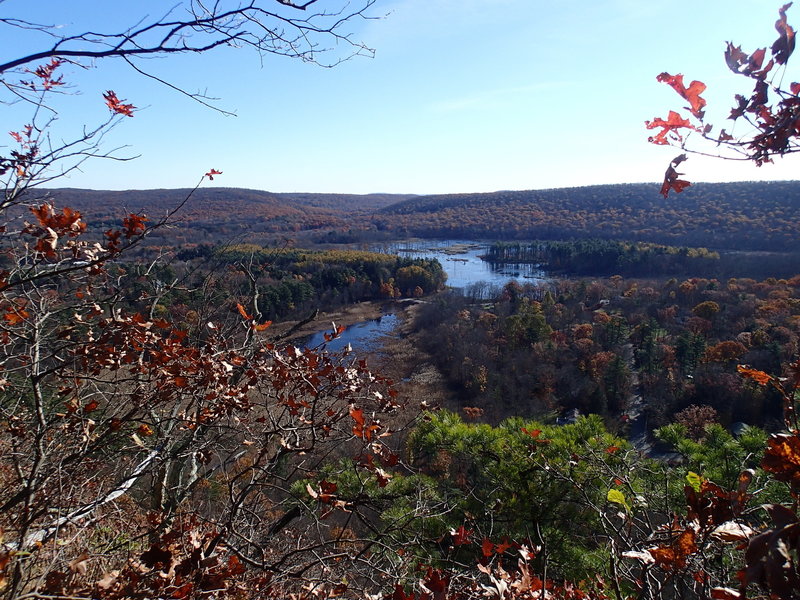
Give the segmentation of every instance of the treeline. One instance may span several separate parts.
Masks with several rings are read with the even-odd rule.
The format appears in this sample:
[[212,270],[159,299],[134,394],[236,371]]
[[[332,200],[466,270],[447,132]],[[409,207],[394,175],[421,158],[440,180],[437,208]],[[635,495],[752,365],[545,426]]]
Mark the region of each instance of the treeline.
[[[573,188],[423,196],[397,195],[276,194],[264,191],[218,188],[196,190],[182,213],[181,223],[168,234],[156,231],[150,242],[173,247],[194,243],[200,235],[214,244],[233,238],[261,244],[274,244],[280,235],[332,243],[393,239],[408,237],[521,240],[556,240],[592,238],[718,249],[785,252],[800,252],[800,224],[796,218],[800,207],[800,183],[794,182],[697,183],[683,193],[663,200],[654,184],[603,185]],[[95,223],[110,223],[129,212],[143,211],[156,220],[163,215],[166,207],[175,206],[185,199],[190,190],[138,190],[121,192],[61,189],[46,192],[59,203],[68,203]]]
[[705,248],[674,247],[648,243],[593,239],[569,241],[538,241],[529,243],[511,242],[496,242],[488,248],[485,260],[495,263],[535,263],[545,270],[578,275],[596,275],[651,276],[709,272],[720,258],[719,252],[710,252]]
[[606,185],[544,190],[508,191],[478,194],[423,196],[388,206],[373,217],[371,227],[393,232],[398,236],[497,239],[511,240],[593,238],[640,241],[679,246],[702,246],[717,249],[800,251],[800,225],[796,218],[800,205],[800,184],[796,182],[750,182],[743,183],[696,184],[680,195],[664,199],[649,184]]
[[493,421],[509,416],[545,417],[576,409],[582,414],[599,413],[617,427],[624,425],[631,398],[642,397],[650,429],[669,423],[676,413],[693,405],[711,407],[724,425],[741,422],[775,428],[780,424],[782,406],[774,390],[750,385],[735,373],[738,364],[747,364],[771,374],[781,375],[781,366],[797,354],[800,331],[800,278],[777,280],[730,279],[726,282],[699,278],[656,282],[615,277],[605,280],[583,281],[558,280],[546,285],[508,283],[492,303],[476,304],[458,295],[442,295],[420,309],[415,327],[421,344],[430,351],[450,383],[458,389],[463,405],[478,407]]
[[140,310],[155,299],[153,310],[156,316],[173,319],[176,324],[193,329],[226,313],[236,318],[236,305],[241,304],[261,322],[301,317],[313,310],[327,310],[351,303],[369,300],[388,300],[404,297],[420,297],[442,289],[447,279],[441,265],[436,259],[418,259],[370,252],[337,250],[318,251],[289,248],[270,248],[249,244],[222,246],[202,244],[181,248],[170,263],[157,265],[128,265],[121,284],[128,302]]
[[164,217],[167,211],[187,202],[181,211],[181,219],[168,229],[152,231],[148,244],[175,247],[193,243],[199,238],[214,243],[223,243],[231,239],[243,239],[264,244],[276,239],[280,234],[294,236],[304,232],[345,229],[354,217],[368,215],[389,205],[412,197],[411,195],[373,194],[362,195],[345,194],[276,193],[260,190],[233,188],[168,189],[114,191],[61,188],[36,192],[45,200],[61,205],[68,205],[81,212],[85,219],[99,227],[111,227],[130,212],[146,214],[150,219],[156,221]]

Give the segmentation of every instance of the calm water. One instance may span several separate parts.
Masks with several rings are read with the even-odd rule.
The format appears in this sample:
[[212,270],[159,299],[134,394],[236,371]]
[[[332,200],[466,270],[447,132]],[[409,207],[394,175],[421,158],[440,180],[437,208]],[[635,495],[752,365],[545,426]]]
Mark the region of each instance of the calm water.
[[[466,240],[434,240],[396,242],[372,246],[369,250],[418,258],[437,258],[447,274],[447,286],[461,290],[477,298],[491,299],[510,280],[535,283],[545,281],[545,273],[531,264],[491,264],[482,260],[479,256],[486,253],[489,244]],[[380,337],[393,331],[398,321],[396,314],[388,313],[380,318],[357,323],[349,327],[337,338],[327,343],[326,348],[331,352],[342,351],[349,343],[354,350],[361,352],[372,350]],[[325,331],[321,331],[308,338],[302,345],[313,347],[323,344]]]
[[[349,343],[355,351],[369,351],[381,336],[392,332],[397,324],[398,319],[395,314],[390,313],[376,319],[361,322],[350,326],[337,338],[326,343],[326,350],[333,352],[342,351]],[[309,347],[315,347],[325,342],[324,335],[328,330],[311,335],[302,345]]]
[[501,287],[511,280],[516,280],[521,283],[545,281],[545,273],[532,264],[499,264],[485,262],[479,257],[487,252],[488,243],[465,240],[426,240],[424,241],[406,241],[377,245],[371,248],[371,250],[418,258],[437,258],[448,275],[447,286],[463,290],[483,281],[488,287]]

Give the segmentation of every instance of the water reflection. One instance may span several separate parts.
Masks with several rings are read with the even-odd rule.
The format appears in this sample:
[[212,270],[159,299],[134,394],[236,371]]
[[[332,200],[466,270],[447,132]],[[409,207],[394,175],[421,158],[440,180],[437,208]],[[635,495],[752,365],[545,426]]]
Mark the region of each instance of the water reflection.
[[[342,351],[349,343],[354,350],[362,352],[372,350],[374,345],[381,336],[392,332],[397,324],[398,319],[395,314],[390,313],[376,319],[360,322],[350,326],[337,338],[326,343],[327,350],[334,352]],[[299,345],[309,347],[315,347],[325,342],[324,334],[330,332],[324,331],[315,333]]]
[[489,263],[479,257],[487,252],[488,246],[487,242],[478,242],[470,240],[412,240],[378,244],[370,248],[373,251],[395,254],[417,258],[435,258],[439,260],[448,276],[447,285],[466,292],[480,282],[493,289],[501,287],[511,280],[516,280],[520,282],[541,282],[545,280],[545,273],[535,265],[525,264]]

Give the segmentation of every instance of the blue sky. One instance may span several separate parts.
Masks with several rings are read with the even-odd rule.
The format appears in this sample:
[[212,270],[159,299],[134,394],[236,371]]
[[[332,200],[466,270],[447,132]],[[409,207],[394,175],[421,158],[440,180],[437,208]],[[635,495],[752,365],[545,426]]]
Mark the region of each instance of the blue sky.
[[[779,2],[763,0],[603,0],[378,0],[371,12],[379,19],[353,22],[353,35],[377,50],[374,58],[356,58],[330,70],[272,55],[263,59],[244,49],[227,48],[199,56],[175,56],[146,63],[154,73],[190,91],[206,91],[236,117],[223,116],[137,74],[121,62],[99,61],[93,69],[65,71],[76,95],[58,99],[59,119],[53,130],[55,139],[66,139],[85,124],[100,122],[106,115],[101,93],[108,89],[140,108],[133,119],[123,119],[106,140],[107,147],[127,146],[121,153],[140,157],[129,162],[92,161],[57,186],[111,189],[191,187],[212,166],[225,174],[206,184],[277,191],[338,192],[448,193],[558,187],[659,180],[676,149],[648,145],[644,122],[686,104],[669,88],[654,79],[662,71],[685,73],[686,80],[699,79],[707,83],[708,119],[725,127],[734,92],[751,93],[749,82],[728,72],[723,59],[725,41],[732,40],[748,51],[773,43]],[[155,16],[172,4],[148,0],[132,3],[90,1],[0,0],[0,13],[59,25],[63,33],[130,25],[146,15]],[[743,163],[692,157],[683,168],[692,182],[798,178],[796,158],[790,157],[759,169]],[[0,58],[4,61],[40,47],[34,35],[5,36]],[[1,131],[18,130],[27,117],[23,106],[4,108]],[[789,22],[800,26],[800,6],[788,10]],[[792,74],[791,61],[786,80],[800,80],[800,73]]]

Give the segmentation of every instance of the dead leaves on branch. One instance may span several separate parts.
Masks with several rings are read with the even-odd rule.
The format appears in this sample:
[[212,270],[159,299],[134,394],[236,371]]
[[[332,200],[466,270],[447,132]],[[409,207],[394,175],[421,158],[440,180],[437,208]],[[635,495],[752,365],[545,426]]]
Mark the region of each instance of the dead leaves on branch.
[[109,90],[103,94],[107,106],[112,114],[130,117],[134,116],[134,111],[136,108],[133,104],[127,103],[123,100],[119,99],[114,91]]
[[682,173],[677,172],[676,168],[684,161],[687,160],[686,154],[681,154],[672,160],[665,174],[664,180],[660,192],[666,199],[668,196],[670,191],[680,192],[691,185],[691,183],[680,178]]
[[700,120],[704,118],[704,113],[703,109],[707,102],[699,95],[706,90],[706,86],[702,81],[693,80],[688,88],[683,84],[683,74],[670,75],[669,73],[663,72],[657,76],[657,81],[665,83],[671,87],[682,97],[689,102],[689,109],[694,117]]
[[[775,75],[773,70],[776,65],[786,65],[795,48],[795,31],[788,23],[786,13],[792,2],[781,6],[775,26],[779,36],[769,49],[771,57],[766,63],[767,48],[761,48],[749,54],[729,41],[723,56],[727,65],[734,73],[756,80],[754,89],[750,97],[739,94],[735,95],[736,104],[728,117],[735,121],[743,116],[756,132],[737,138],[722,129],[717,137],[711,137],[712,125],[704,123],[706,101],[701,95],[707,88],[703,82],[694,79],[688,87],[683,83],[683,74],[671,75],[665,72],[658,75],[657,80],[670,86],[690,104],[686,108],[699,125],[694,124],[671,110],[667,119],[656,119],[646,122],[647,129],[662,128],[658,134],[649,138],[649,142],[660,145],[672,145],[687,149],[686,140],[679,130],[697,131],[705,139],[727,148],[759,166],[772,161],[773,156],[782,156],[800,149],[798,142],[800,135],[800,84],[792,83],[787,91],[771,81]],[[670,191],[680,192],[690,184],[678,178],[671,164],[660,191],[666,199]],[[774,104],[769,103],[771,93],[778,99]]]

